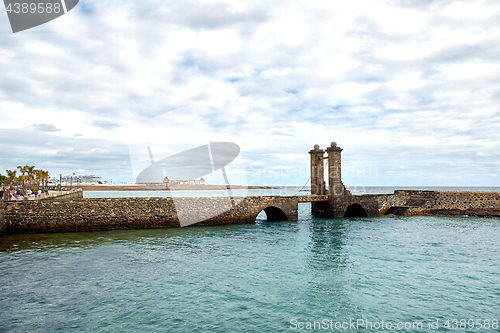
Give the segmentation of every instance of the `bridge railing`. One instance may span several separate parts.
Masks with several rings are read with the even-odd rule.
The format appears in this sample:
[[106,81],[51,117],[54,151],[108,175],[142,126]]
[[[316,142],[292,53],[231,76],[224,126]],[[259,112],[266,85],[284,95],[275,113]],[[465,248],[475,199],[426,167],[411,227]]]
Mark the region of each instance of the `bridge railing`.
[[300,196],[295,196],[297,197],[299,202],[313,202],[328,201],[328,195],[298,195]]

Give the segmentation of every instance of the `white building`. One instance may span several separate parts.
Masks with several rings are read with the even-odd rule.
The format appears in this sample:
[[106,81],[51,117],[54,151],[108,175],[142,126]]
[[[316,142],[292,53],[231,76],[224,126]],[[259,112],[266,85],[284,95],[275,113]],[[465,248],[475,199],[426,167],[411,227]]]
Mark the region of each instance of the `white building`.
[[205,184],[205,180],[202,178],[198,180],[169,180],[168,177],[165,177],[164,182],[165,184],[170,185],[203,185]]

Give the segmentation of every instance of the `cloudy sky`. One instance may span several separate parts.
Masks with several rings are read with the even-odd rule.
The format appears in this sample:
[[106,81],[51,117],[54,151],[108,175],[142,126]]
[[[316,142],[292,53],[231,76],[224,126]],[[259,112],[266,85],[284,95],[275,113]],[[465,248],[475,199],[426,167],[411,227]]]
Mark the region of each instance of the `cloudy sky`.
[[[343,178],[346,185],[500,185],[500,5],[499,1],[405,0],[298,1],[249,1],[85,0],[64,16],[38,27],[13,34],[5,11],[0,10],[0,172],[27,164],[48,168],[52,175],[94,173],[112,182],[133,181],[135,175],[129,147],[138,142],[165,147],[173,153],[189,148],[194,142],[229,141],[240,146],[249,184],[286,185],[303,185],[309,177],[309,151],[315,143],[324,148],[335,140],[343,149]],[[162,124],[149,134],[147,128],[153,123]],[[156,152],[156,159],[166,157],[167,152]]]

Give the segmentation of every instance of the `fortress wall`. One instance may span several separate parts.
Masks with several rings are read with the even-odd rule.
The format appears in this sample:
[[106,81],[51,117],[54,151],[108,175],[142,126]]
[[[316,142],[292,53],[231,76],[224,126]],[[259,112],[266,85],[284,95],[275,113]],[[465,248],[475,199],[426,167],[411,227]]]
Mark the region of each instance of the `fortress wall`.
[[500,193],[490,192],[466,192],[432,191],[413,191],[397,190],[391,195],[380,195],[378,199],[380,213],[383,214],[391,207],[409,207],[405,214],[406,216],[419,215],[445,215],[460,216],[464,215],[488,217],[491,216],[496,217],[500,217]]
[[410,207],[406,214],[407,216],[424,214],[429,215],[465,215],[487,217],[500,217],[500,193],[486,192],[434,192],[428,196],[428,200],[424,202],[418,207]]
[[[228,198],[218,197],[197,197],[189,198],[164,198],[124,198],[102,199],[80,199],[50,201],[46,200],[32,201],[6,202],[3,210],[5,219],[5,232],[9,234],[96,231],[128,229],[142,229],[180,227],[176,207],[182,207],[183,218],[197,223],[193,225],[200,226],[246,223],[253,223],[261,210],[269,206],[273,206],[282,209],[287,216],[288,220],[297,220],[298,202],[296,198],[288,197],[255,197],[241,198],[241,203],[233,208],[228,207]],[[214,209],[222,214],[213,217],[211,213]]]

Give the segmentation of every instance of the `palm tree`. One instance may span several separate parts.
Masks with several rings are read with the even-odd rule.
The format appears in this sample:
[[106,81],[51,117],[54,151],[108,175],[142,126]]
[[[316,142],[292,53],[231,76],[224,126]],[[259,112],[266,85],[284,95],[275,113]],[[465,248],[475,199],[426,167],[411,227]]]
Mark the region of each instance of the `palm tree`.
[[37,185],[37,190],[41,189],[40,188],[40,183],[43,183],[43,171],[41,170],[35,169],[34,171],[33,169],[33,174],[35,181]]
[[6,169],[8,180],[9,178],[9,187],[10,187],[16,178],[17,171],[7,170]]
[[17,183],[21,182],[21,183],[25,184],[24,183],[26,179],[26,176],[22,176],[22,175],[17,178]]
[[32,183],[35,178],[35,166],[27,166],[26,165],[27,169],[28,178],[30,186],[29,188],[32,189]]
[[[23,167],[24,166],[20,166],[16,167],[18,168],[21,173],[22,171],[22,187],[24,191],[25,183],[25,175],[27,171],[28,165],[25,166]],[[21,179],[21,176],[20,177]]]
[[49,172],[44,170],[42,167],[42,182],[43,192],[48,186],[48,180],[50,179]]

